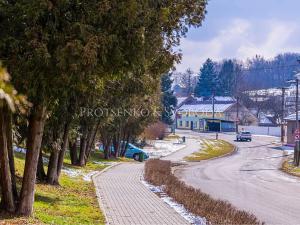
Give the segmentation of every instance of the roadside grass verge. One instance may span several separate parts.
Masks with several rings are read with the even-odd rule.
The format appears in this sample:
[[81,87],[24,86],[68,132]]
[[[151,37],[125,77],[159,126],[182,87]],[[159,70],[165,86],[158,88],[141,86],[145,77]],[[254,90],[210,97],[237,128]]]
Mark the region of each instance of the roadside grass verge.
[[287,160],[283,161],[282,165],[281,170],[291,175],[295,176],[300,177],[300,169],[299,167],[295,167],[293,164],[293,159],[285,159]]
[[[60,182],[60,186],[54,186],[38,183],[36,185],[34,208],[34,213],[32,217],[26,218],[22,217],[16,218],[10,218],[5,215],[0,215],[1,220],[0,224],[105,224],[105,218],[99,208],[95,192],[95,187],[91,181],[84,181],[81,176],[75,177],[70,177],[62,172],[59,182]],[[17,182],[18,188],[20,189],[25,161],[25,154],[21,153],[15,153],[15,159]],[[92,162],[88,163],[87,168],[82,168],[68,165],[67,159],[65,166],[74,169],[79,170],[81,169],[87,172],[94,170],[101,170],[106,167],[106,165],[93,163]]]
[[184,159],[187,161],[197,161],[206,160],[222,156],[226,155],[233,152],[235,148],[234,145],[231,144],[223,140],[203,139],[205,140],[202,140],[201,148],[199,151],[195,152],[190,155],[185,157]]
[[245,211],[239,210],[226,201],[212,199],[209,195],[204,193],[199,190],[187,185],[183,182],[178,179],[171,171],[171,162],[157,159],[151,159],[146,162],[145,167],[145,180],[150,183],[157,186],[162,186],[163,190],[171,197],[176,201],[184,206],[188,210],[192,213],[196,215],[201,217],[205,217],[211,224],[234,224],[238,225],[243,224],[263,224],[253,215]]
[[180,139],[180,136],[175,134],[170,134],[163,139],[165,140],[169,140]]

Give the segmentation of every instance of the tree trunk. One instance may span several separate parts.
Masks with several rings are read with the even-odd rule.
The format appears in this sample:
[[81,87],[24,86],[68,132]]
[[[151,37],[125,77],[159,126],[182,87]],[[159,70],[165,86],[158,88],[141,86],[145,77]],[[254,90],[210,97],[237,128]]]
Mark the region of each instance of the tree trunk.
[[130,135],[131,134],[127,133],[125,141],[124,148],[122,149],[121,156],[124,157],[126,153],[127,148],[129,143],[130,137]]
[[109,159],[110,157],[110,152],[109,145],[105,145],[104,148],[104,157],[105,159]]
[[80,143],[80,149],[79,162],[79,166],[84,166],[85,164],[85,154],[86,146],[87,142],[85,137],[82,137]]
[[114,152],[114,156],[115,158],[119,157],[120,144],[119,133],[118,135],[114,135],[113,139],[112,143],[113,141]]
[[46,116],[46,107],[41,105],[37,105],[32,108],[32,111],[29,120],[29,126],[27,142],[27,148],[24,173],[20,197],[20,203],[18,209],[18,213],[25,216],[30,216],[33,210],[34,194],[35,188],[36,174],[38,161],[41,145],[43,134]]
[[10,212],[14,212],[15,210],[15,206],[13,190],[12,183],[11,171],[10,167],[9,160],[7,133],[7,124],[8,122],[5,115],[9,112],[6,106],[0,106],[0,162],[1,188],[2,193],[1,204],[6,211]]
[[14,156],[13,147],[13,143],[12,124],[12,115],[10,111],[7,111],[6,117],[5,120],[7,121],[7,125],[6,129],[7,133],[7,145],[8,151],[9,163],[11,174],[12,188],[13,190],[14,200],[18,200],[18,194],[16,184],[15,169]]
[[60,151],[58,148],[58,144],[53,144],[55,145],[52,150],[49,161],[47,175],[47,183],[52,185],[56,185],[58,184],[57,171],[58,160]]
[[87,147],[85,160],[87,163],[90,154],[92,150],[92,148],[94,148],[96,136],[100,123],[101,122],[98,122],[95,127],[91,130],[91,134],[89,135]]
[[63,140],[61,151],[59,152],[57,168],[57,182],[58,184],[58,180],[61,173],[61,168],[62,170],[63,164],[64,156],[68,146],[68,138],[70,126],[70,122],[66,122],[64,129]]
[[87,146],[87,129],[85,129],[80,140],[80,147],[79,162],[79,166],[84,166],[85,164],[85,153]]
[[37,174],[37,180],[41,182],[47,181],[46,180],[47,177],[44,169],[43,160],[42,149],[40,149],[39,157],[38,159]]
[[77,140],[75,140],[74,143],[69,142],[70,149],[70,153],[71,163],[73,165],[77,165],[78,163],[77,147]]

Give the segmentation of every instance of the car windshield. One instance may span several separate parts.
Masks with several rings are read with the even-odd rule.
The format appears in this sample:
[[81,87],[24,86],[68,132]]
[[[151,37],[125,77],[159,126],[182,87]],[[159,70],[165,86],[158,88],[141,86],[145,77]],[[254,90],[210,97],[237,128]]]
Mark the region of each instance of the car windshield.
[[242,134],[252,134],[249,132],[242,132]]

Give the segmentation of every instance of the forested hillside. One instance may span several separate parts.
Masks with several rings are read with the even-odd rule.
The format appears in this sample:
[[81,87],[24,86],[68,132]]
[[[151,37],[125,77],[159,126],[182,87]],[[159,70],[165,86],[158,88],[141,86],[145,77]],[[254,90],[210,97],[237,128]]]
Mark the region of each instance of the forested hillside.
[[245,84],[245,88],[250,89],[258,89],[265,88],[278,87],[285,86],[287,80],[293,79],[294,74],[300,69],[300,64],[296,61],[300,58],[300,54],[296,53],[286,53],[278,55],[273,59],[267,60],[260,56],[256,56],[256,57],[246,62],[243,66],[244,67],[242,71],[243,77]]
[[[294,74],[300,71],[300,63],[296,60],[300,59],[300,53],[283,53],[285,54],[280,54],[271,59],[266,59],[262,56],[256,56],[246,61],[241,61],[237,59],[225,59],[221,61],[214,61],[214,59],[208,59],[201,66],[199,71],[192,71],[188,69],[184,73],[174,72],[173,75],[175,88],[174,89],[176,95],[185,96],[192,91],[196,96],[208,96],[215,92],[216,95],[236,95],[247,90],[252,90],[272,88],[278,88],[289,85],[286,81],[294,79]],[[210,87],[214,87],[214,90]]]

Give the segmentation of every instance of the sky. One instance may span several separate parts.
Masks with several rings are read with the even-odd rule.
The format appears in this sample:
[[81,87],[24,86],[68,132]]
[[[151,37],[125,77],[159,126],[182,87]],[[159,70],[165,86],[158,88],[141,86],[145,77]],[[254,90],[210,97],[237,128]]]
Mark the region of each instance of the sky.
[[218,61],[227,58],[235,58],[239,60],[246,60],[256,55],[260,55],[266,58],[272,58],[280,53],[289,52],[300,52],[300,0],[209,0],[207,7],[207,12],[206,17],[201,27],[197,28],[191,28],[188,33],[186,38],[182,38],[180,48],[183,55],[181,64],[176,65],[176,70],[182,72],[190,67],[194,72],[198,72],[203,62],[208,58]]

